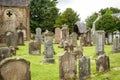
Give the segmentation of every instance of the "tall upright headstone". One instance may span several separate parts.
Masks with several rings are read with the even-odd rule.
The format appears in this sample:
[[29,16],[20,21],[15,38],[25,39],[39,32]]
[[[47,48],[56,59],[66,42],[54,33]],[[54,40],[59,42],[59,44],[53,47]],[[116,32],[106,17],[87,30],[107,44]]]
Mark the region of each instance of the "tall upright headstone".
[[70,42],[73,46],[77,46],[77,33],[74,32],[70,34]]
[[41,28],[36,28],[36,32],[35,39],[37,42],[41,42],[42,37],[41,34]]
[[99,72],[104,72],[110,70],[110,61],[108,56],[104,54],[103,55],[99,55],[97,59],[96,60],[96,70]]
[[115,53],[120,52],[120,32],[119,31],[115,31],[113,35],[113,39],[112,52]]
[[53,42],[50,40],[46,40],[44,43],[44,56],[43,63],[54,63],[55,61],[53,57],[54,53]]
[[82,56],[82,57],[79,61],[79,80],[86,80],[89,76],[90,78],[90,70],[91,72],[90,67],[90,58],[85,57],[87,56]]
[[48,40],[53,41],[53,36],[54,36],[53,32],[46,30],[44,34],[44,42]]
[[110,46],[113,42],[112,33],[108,33],[108,44],[110,44]]
[[69,41],[69,32],[68,25],[64,24],[63,26],[62,24],[61,35],[60,46],[58,46],[62,48],[64,43],[64,41]]
[[96,31],[95,34],[95,40],[96,40],[95,44],[96,50],[96,54],[99,55],[104,54],[104,50],[105,38],[105,32],[102,30],[98,30],[100,31]]
[[17,42],[18,40],[18,45],[24,45],[24,35],[22,31],[21,31],[19,32],[18,33],[18,39]]
[[55,31],[55,43],[60,43],[61,30],[60,28],[56,28]]
[[26,59],[14,59],[8,58],[10,59],[5,59],[1,62],[0,63],[0,80],[31,80],[30,67],[30,62],[25,60]]
[[76,73],[77,75],[77,70],[76,61],[76,57],[74,53],[73,52],[73,48],[71,51],[71,46],[66,44],[66,46],[65,50],[63,54],[59,56],[59,70],[60,74],[59,72],[60,76],[60,80],[77,80]]

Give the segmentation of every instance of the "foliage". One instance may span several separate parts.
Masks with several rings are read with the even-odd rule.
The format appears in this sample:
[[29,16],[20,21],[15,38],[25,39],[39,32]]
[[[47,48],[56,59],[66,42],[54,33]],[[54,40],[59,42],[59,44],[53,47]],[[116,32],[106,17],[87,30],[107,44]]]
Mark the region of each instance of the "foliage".
[[96,19],[98,16],[98,14],[97,13],[93,13],[91,16],[87,17],[86,21],[85,19],[87,27],[92,28],[93,23]]
[[56,19],[58,15],[58,11],[59,11],[57,7],[56,8],[57,1],[55,0],[31,0],[30,13],[30,18],[31,16],[30,22],[31,32],[35,32],[35,28],[39,27],[42,28],[43,31],[47,30],[45,29],[52,30],[53,30],[54,26],[53,28]]
[[[42,61],[44,56],[42,55],[44,54],[42,54],[40,55],[42,56],[28,55],[28,44],[29,42],[26,43],[25,41],[25,46],[18,46],[19,50],[17,50],[17,55],[14,57],[18,56],[26,59],[29,61],[30,61],[31,73],[31,80],[59,80],[59,56],[62,52],[63,54],[63,49],[59,48],[58,49],[58,44],[54,44],[54,49],[57,54],[55,55],[54,56],[55,60],[55,64],[42,64],[41,61]],[[105,45],[105,52],[110,58],[110,68],[111,70],[107,72],[103,73],[97,73],[96,70],[95,60],[97,57],[98,56],[94,57],[95,55],[95,47],[93,46],[88,47],[84,47],[83,50],[84,52],[82,53],[86,56],[90,57],[91,65],[91,76],[90,80],[107,80],[107,77],[110,80],[120,80],[120,53],[114,54],[111,53],[112,47],[111,45],[107,46],[109,45]],[[42,43],[41,49],[41,53],[42,53],[43,53],[44,47]]]
[[60,27],[64,24],[67,24],[69,28],[70,32],[72,29],[72,27],[74,23],[80,20],[79,16],[75,11],[70,8],[67,8],[64,12],[59,14],[59,16],[56,21],[55,26],[56,27]]

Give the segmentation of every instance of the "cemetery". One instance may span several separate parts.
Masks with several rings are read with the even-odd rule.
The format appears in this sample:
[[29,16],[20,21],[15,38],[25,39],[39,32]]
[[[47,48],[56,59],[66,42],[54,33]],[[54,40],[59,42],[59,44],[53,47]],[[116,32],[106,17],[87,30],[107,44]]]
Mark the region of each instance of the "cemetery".
[[[106,14],[111,17],[116,16],[115,14],[110,14],[108,15],[109,8],[104,15],[99,12],[98,12],[94,21],[92,23],[90,28],[87,24],[87,23],[82,22],[81,23],[79,18],[74,22],[68,20],[69,21],[67,22],[63,23],[59,23],[62,25],[58,25],[56,22],[57,18],[55,20],[55,13],[48,16],[51,12],[46,15],[41,15],[43,16],[39,21],[38,17],[41,17],[36,14],[34,16],[34,12],[36,13],[37,8],[33,9],[35,3],[31,0],[31,2],[29,0],[13,0],[9,1],[5,0],[0,0],[0,80],[120,80],[120,30],[120,26],[113,29],[112,30],[113,26],[112,25],[111,31],[108,27],[107,29],[102,27],[99,28],[100,24],[99,19],[100,20],[107,15]],[[114,26],[118,26],[120,21],[117,17],[114,19],[118,20]],[[55,10],[47,10],[50,11],[57,11],[55,6],[53,7],[48,9],[53,9]],[[68,7],[68,11],[73,9],[69,8]],[[47,17],[52,17],[50,16],[54,16],[50,19]],[[71,25],[67,24],[69,22],[71,23]],[[53,0],[54,4],[57,3]],[[41,14],[45,14],[43,10],[43,13]],[[62,21],[67,21],[68,19]],[[53,4],[51,0],[50,2]],[[60,17],[61,19],[61,15],[59,15]],[[33,21],[33,17],[35,18]],[[115,21],[110,20],[113,22]],[[108,21],[107,24],[109,23],[111,25]],[[30,11],[31,8],[31,13]],[[74,17],[70,18],[71,19]],[[43,18],[43,23],[42,21]]]

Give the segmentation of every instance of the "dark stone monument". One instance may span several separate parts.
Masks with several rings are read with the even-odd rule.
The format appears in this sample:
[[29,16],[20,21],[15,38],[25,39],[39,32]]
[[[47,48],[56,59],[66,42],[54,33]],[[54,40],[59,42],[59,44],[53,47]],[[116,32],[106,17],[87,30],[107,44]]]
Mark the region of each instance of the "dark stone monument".
[[100,31],[96,31],[95,33],[96,37],[95,35],[95,41],[96,53],[98,55],[104,54],[104,50],[105,38],[105,32],[102,30],[98,30]]
[[109,57],[104,54],[103,55],[99,55],[97,59],[96,60],[96,70],[99,72],[104,72],[110,70],[110,64]]
[[8,58],[9,59],[5,59],[1,62],[0,63],[0,80],[31,80],[30,69],[30,62],[23,59],[16,59],[18,58],[14,59]]
[[0,61],[6,58],[11,57],[12,57],[12,55],[11,50],[7,47],[1,47],[0,50]]
[[18,45],[24,45],[24,35],[22,31],[21,31],[17,33],[18,35]]
[[70,34],[70,43],[74,46],[76,47],[77,45],[77,33],[74,32]]
[[29,54],[34,55],[40,55],[41,53],[41,43],[36,41],[33,41],[29,43]]
[[44,43],[44,56],[43,63],[54,63],[55,61],[53,57],[54,53],[53,42],[50,40],[46,40]]
[[76,73],[77,75],[77,71],[76,67],[77,69],[76,62],[76,57],[74,53],[73,54],[73,49],[71,49],[71,46],[66,43],[66,47],[64,53],[64,55],[63,53],[60,57],[59,55],[59,70],[60,74],[59,72],[60,76],[60,80],[77,80]]
[[90,78],[90,70],[91,72],[90,67],[90,58],[85,57],[87,56],[82,56],[82,57],[79,61],[79,80],[86,80],[89,76]]
[[113,40],[112,51],[114,53],[120,52],[120,32],[119,31],[115,31],[113,36]]

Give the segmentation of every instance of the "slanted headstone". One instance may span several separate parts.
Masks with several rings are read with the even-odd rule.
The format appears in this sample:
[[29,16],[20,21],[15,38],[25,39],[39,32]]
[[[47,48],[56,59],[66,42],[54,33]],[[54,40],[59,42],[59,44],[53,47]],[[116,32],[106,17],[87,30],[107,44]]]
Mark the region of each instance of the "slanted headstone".
[[10,59],[6,59],[1,62],[0,63],[0,80],[31,80],[30,69],[30,62],[23,59],[14,59],[8,58]]
[[77,74],[77,70],[76,67],[77,69],[76,62],[76,57],[74,53],[72,53],[72,50],[68,50],[71,49],[69,45],[66,45],[66,48],[68,47],[69,49],[65,49],[64,54],[63,53],[60,57],[59,55],[59,70],[60,74],[59,72],[60,76],[60,80],[76,80],[77,79],[76,74]]
[[36,41],[33,41],[29,43],[29,54],[34,55],[40,55],[41,53],[41,43]]
[[95,44],[96,50],[96,54],[99,55],[104,54],[104,50],[105,38],[105,32],[102,30],[97,31],[95,32],[96,36],[95,37],[96,43]]
[[24,45],[24,35],[22,31],[17,32],[18,34],[18,45]]
[[62,25],[61,34],[60,46],[59,47],[63,48],[64,41],[69,41],[69,32],[68,25],[64,25],[66,24]]
[[12,57],[12,55],[11,50],[7,47],[1,47],[0,50],[0,61],[6,58],[11,57]]
[[103,55],[99,55],[97,59],[96,60],[96,70],[99,72],[104,72],[110,70],[110,64],[109,57],[104,54]]
[[8,47],[12,46],[16,48],[17,46],[17,35],[16,34],[11,32],[7,32],[6,37],[7,35],[7,45]]
[[90,67],[90,58],[85,57],[87,56],[82,56],[82,57],[79,61],[79,80],[86,80],[89,76],[90,78],[90,70],[91,72]]
[[120,52],[120,32],[119,31],[115,31],[113,35],[113,39],[112,52],[115,53]]
[[73,32],[72,34],[71,32],[70,38],[70,42],[73,46],[77,46],[77,33]]
[[41,34],[41,28],[36,28],[36,34],[35,39],[36,41],[41,42],[41,37],[42,39]]
[[60,43],[61,30],[60,28],[56,28],[55,31],[55,43]]
[[54,63],[55,61],[53,57],[54,53],[53,42],[50,40],[46,40],[44,43],[44,56],[43,63]]

